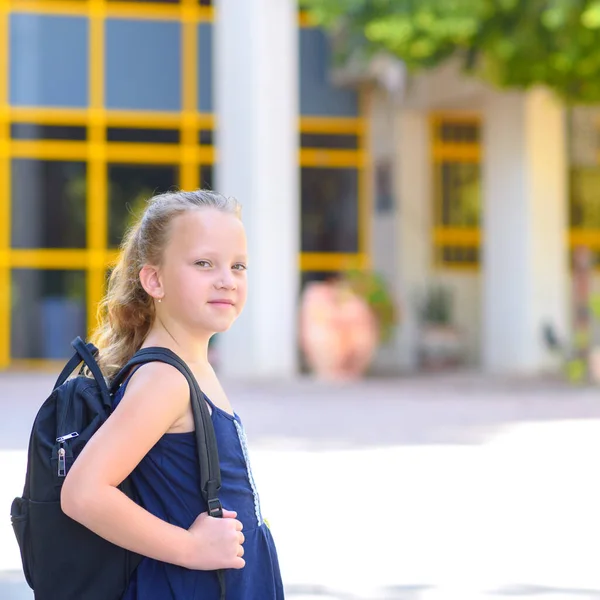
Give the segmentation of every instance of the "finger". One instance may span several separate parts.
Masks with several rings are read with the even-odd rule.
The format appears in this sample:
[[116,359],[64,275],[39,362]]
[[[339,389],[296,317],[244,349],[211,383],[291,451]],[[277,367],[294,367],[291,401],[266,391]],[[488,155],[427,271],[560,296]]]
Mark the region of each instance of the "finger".
[[235,519],[237,516],[237,512],[235,511],[231,511],[223,509],[223,518],[231,518]]
[[239,532],[238,535],[239,543],[240,545],[244,543],[245,539],[245,537],[243,533]]
[[244,555],[245,551],[243,547],[244,546],[239,546],[237,555],[238,557],[242,557]]
[[240,569],[244,568],[245,564],[246,564],[244,559],[240,557],[236,557],[236,558],[232,563],[231,569],[232,568],[236,569]]
[[243,527],[243,525],[240,521],[236,520],[235,523],[235,527],[236,531],[242,531]]

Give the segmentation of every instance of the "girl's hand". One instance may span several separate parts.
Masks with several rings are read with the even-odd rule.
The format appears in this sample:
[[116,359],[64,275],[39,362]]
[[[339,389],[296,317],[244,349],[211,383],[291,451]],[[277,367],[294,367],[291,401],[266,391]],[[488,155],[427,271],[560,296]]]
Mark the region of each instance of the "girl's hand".
[[199,515],[189,529],[190,541],[185,567],[197,570],[212,570],[233,568],[240,569],[246,565],[243,558],[244,550],[242,545],[245,539],[242,530],[242,523],[236,519],[238,513],[223,509],[223,518],[210,517],[206,512]]

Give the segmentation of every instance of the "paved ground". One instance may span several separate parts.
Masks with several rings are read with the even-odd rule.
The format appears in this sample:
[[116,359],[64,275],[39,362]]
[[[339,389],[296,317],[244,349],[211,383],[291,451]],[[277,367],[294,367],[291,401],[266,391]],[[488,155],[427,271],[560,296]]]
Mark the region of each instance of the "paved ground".
[[[467,375],[445,377],[371,380],[349,387],[319,384],[309,381],[228,384],[235,407],[246,423],[255,473],[266,515],[277,539],[288,598],[295,600],[542,600],[600,600],[600,486],[597,481],[600,450],[600,390],[571,388],[547,381],[502,381]],[[32,600],[32,596],[19,573],[19,558],[7,515],[11,498],[21,492],[26,443],[33,416],[53,380],[48,375],[0,375],[0,403],[4,417],[0,423],[0,504],[7,518],[0,520],[0,600]]]

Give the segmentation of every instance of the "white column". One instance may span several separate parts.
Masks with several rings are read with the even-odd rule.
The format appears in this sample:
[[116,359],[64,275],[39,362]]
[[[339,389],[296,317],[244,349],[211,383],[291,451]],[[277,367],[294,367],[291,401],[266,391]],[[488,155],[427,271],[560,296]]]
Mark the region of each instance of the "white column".
[[295,0],[218,0],[216,4],[214,59],[217,163],[215,189],[223,194],[236,197],[243,205],[243,216],[249,240],[249,299],[244,313],[230,331],[219,337],[219,359],[222,371],[227,375],[246,377],[291,376],[297,371],[296,312],[297,308],[299,235],[298,96],[298,41],[297,4]]
[[399,364],[408,371],[417,367],[417,350],[419,338],[419,326],[415,296],[424,291],[430,275],[431,255],[431,221],[432,217],[431,204],[431,169],[428,116],[426,112],[408,109],[398,111],[396,125],[398,145],[396,172],[396,190],[399,200],[397,220],[401,305],[401,318],[399,348]]
[[498,93],[490,96],[485,113],[483,195],[484,199],[483,288],[483,362],[488,371],[534,373],[552,366],[554,362],[543,341],[542,330],[545,323],[551,323],[562,337],[568,332],[570,319],[568,306],[569,288],[566,236],[567,226],[567,156],[564,111],[555,99],[542,89],[524,93]]

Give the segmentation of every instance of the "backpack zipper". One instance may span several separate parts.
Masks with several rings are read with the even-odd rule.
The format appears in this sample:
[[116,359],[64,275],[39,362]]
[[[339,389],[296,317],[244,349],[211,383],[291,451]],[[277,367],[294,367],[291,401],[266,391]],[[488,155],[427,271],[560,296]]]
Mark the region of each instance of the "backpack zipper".
[[73,432],[57,438],[56,440],[60,445],[58,452],[58,477],[66,477],[66,452],[64,446],[64,442],[79,436],[78,432]]
[[66,460],[65,455],[66,453],[64,448],[61,443],[61,446],[58,451],[58,477],[66,477]]
[[57,438],[56,442],[61,444],[61,445],[66,441],[68,440],[79,436],[79,432],[73,432]]

